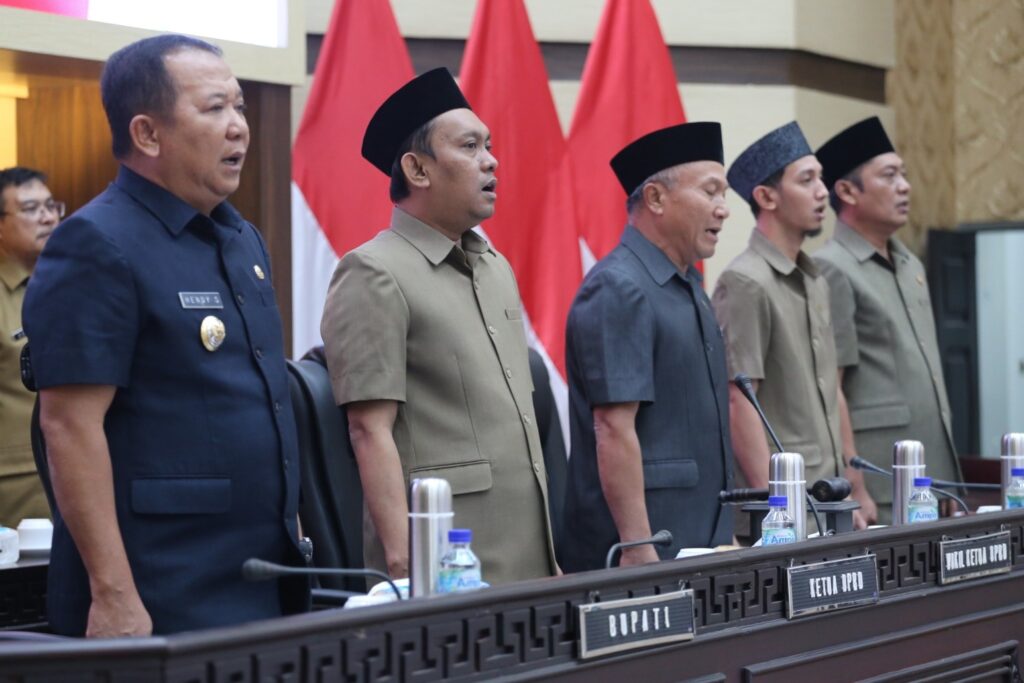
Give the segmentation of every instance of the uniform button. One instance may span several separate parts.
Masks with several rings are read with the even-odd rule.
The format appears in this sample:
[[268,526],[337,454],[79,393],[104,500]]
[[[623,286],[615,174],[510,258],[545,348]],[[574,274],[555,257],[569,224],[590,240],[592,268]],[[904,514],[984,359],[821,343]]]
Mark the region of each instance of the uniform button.
[[480,287],[480,284],[478,280],[474,280],[473,283],[474,289],[478,291],[479,291]]
[[712,353],[713,347],[711,343],[705,343],[705,348],[708,353]]
[[939,378],[938,378],[937,374],[933,373],[932,376],[933,381],[937,383]]
[[817,381],[819,387],[824,390],[825,386],[825,382],[824,378],[818,376]]
[[812,346],[816,349],[817,349],[819,345],[819,341],[817,337],[813,337],[812,340]]
[[257,347],[254,351],[254,354],[257,359],[260,360],[263,358],[263,353],[261,348]]
[[239,305],[244,305],[245,303],[245,299],[244,294],[240,293],[236,295],[236,299]]
[[290,461],[288,458],[285,458],[283,462],[285,468],[288,468]]
[[279,401],[275,401],[273,405],[274,412],[276,413],[280,413],[281,411],[281,405]]
[[526,425],[531,425],[532,421],[529,415],[525,413],[521,416],[523,420]]
[[512,370],[509,368],[505,368],[505,373],[508,379],[512,377]]
[[534,461],[533,464],[533,468],[535,472],[539,473],[540,471],[540,466],[538,462]]
[[488,325],[487,330],[488,328],[488,332],[492,335],[496,335],[496,330],[494,326],[492,325]]

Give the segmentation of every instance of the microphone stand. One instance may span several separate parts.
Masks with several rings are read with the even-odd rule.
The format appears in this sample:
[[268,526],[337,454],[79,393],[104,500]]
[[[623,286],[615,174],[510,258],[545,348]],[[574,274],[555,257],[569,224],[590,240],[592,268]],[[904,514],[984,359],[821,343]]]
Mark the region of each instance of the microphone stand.
[[399,601],[403,600],[400,590],[391,578],[386,574],[378,570],[370,569],[299,567],[286,566],[256,558],[249,558],[242,564],[242,577],[248,581],[258,581],[271,579],[286,575],[304,575],[308,576],[323,575],[374,577],[387,582]]
[[672,543],[673,537],[670,531],[666,530],[660,530],[651,537],[634,541],[616,543],[611,546],[607,554],[605,568],[611,568],[617,552],[623,549],[648,544],[666,546]]
[[[876,474],[893,477],[892,473],[858,456],[856,456],[850,459],[850,464],[857,469]],[[944,490],[934,485],[928,488],[935,493],[953,500],[959,504],[965,513],[969,513],[969,508],[965,502],[959,497],[952,493]],[[938,484],[942,486],[959,487],[964,485],[951,482],[933,480],[933,484]],[[999,488],[998,484],[978,484],[970,486]]]
[[[740,390],[748,401],[752,404],[776,447],[778,452],[786,452],[777,435],[763,412],[755,395],[749,377],[741,373],[734,378],[734,383]],[[817,507],[810,493],[805,491],[805,499],[812,512],[820,537],[824,537],[825,533],[823,527]]]

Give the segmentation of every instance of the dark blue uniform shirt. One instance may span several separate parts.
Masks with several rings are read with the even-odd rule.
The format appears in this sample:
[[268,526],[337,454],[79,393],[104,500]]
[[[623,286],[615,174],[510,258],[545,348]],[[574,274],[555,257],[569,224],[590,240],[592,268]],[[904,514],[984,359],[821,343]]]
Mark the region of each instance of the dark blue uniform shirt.
[[592,408],[604,404],[640,402],[635,424],[642,453],[645,499],[652,532],[667,528],[673,535],[673,545],[657,548],[661,559],[673,558],[680,547],[711,546],[732,541],[732,514],[719,512],[718,492],[732,486],[732,459],[728,418],[728,385],[723,338],[698,274],[692,267],[684,276],[664,253],[632,227],[627,227],[619,246],[588,273],[571,307],[567,332],[567,360],[571,429],[571,453],[566,498],[564,544],[560,557],[566,572],[602,568],[609,546],[621,540],[602,492],[598,470]]
[[[236,623],[302,610],[308,597],[303,582],[243,582],[239,569],[252,556],[296,565],[301,561],[295,541],[299,482],[297,440],[289,396],[280,317],[275,303],[267,254],[257,230],[224,202],[208,218],[165,190],[123,167],[113,185],[59,226],[39,260],[26,295],[24,318],[37,385],[42,389],[72,384],[113,385],[118,388],[104,422],[112,464],[117,516],[135,582],[158,634]],[[49,575],[48,611],[51,626],[59,633],[82,635],[90,602],[88,578],[65,524],[57,514]],[[211,315],[222,321],[227,336],[217,351],[207,351],[200,338],[201,321]]]

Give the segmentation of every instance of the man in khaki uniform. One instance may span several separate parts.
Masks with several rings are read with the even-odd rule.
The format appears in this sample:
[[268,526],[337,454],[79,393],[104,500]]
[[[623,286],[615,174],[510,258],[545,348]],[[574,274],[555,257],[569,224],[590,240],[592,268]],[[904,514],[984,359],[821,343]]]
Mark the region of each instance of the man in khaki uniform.
[[[805,238],[820,231],[826,208],[827,191],[821,179],[821,169],[798,126],[794,121],[764,136],[741,154],[729,170],[729,183],[750,205],[757,221],[747,249],[734,259],[719,278],[712,300],[725,336],[730,377],[742,372],[750,377],[763,409],[786,449],[804,456],[806,481],[846,474],[843,459],[838,382],[827,285],[811,258],[800,249]],[[730,421],[735,458],[749,486],[767,487],[770,455],[773,450],[756,412],[736,386],[730,386]],[[859,501],[864,505],[862,477],[849,473]],[[743,535],[746,519],[740,519],[738,534]]]
[[54,201],[43,173],[28,168],[13,167],[0,170],[0,525],[15,526],[25,517],[50,517],[49,508],[35,466],[31,447],[30,422],[36,395],[23,387],[20,376],[20,352],[26,341],[21,329],[21,313],[28,281],[44,245],[64,213],[64,203]]
[[321,327],[335,398],[346,410],[366,503],[364,555],[368,565],[400,578],[408,574],[407,490],[411,478],[442,477],[451,484],[456,525],[474,529],[473,547],[481,560],[484,579],[493,584],[550,575],[557,572],[547,511],[546,474],[532,403],[532,389],[520,298],[509,263],[471,229],[494,213],[496,160],[490,152],[489,131],[471,110],[447,69],[438,69],[419,76],[392,95],[376,112],[364,136],[363,156],[392,178],[391,199],[396,203],[390,228],[344,257],[332,278]]
[[[937,344],[933,314],[923,264],[893,235],[907,222],[911,188],[902,162],[876,116],[845,129],[817,150],[838,219],[833,237],[815,256],[830,286],[833,321],[842,388],[848,400],[853,433],[860,455],[880,466],[890,467],[893,442],[912,438],[924,443],[928,474],[934,478],[963,481],[951,431],[951,417]],[[867,486],[879,509],[879,522],[891,523],[892,486],[889,479],[867,475]]]

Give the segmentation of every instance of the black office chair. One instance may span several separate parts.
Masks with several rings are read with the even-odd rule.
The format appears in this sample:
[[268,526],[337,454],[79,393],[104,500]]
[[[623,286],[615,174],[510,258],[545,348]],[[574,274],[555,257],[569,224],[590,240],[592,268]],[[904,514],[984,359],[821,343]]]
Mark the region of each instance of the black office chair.
[[[358,469],[348,435],[348,426],[345,410],[336,406],[325,365],[313,353],[298,361],[288,361],[290,389],[299,440],[301,485],[300,518],[304,533],[314,541],[313,564],[325,568],[363,568],[362,539],[363,496]],[[336,590],[366,592],[364,579],[327,576],[320,578],[320,587]]]
[[559,417],[550,385],[550,378],[543,359],[539,353],[531,348],[529,352],[530,370],[534,386],[533,403],[535,410],[548,479],[548,494],[549,512],[556,557],[560,555],[564,518],[563,512],[567,474],[567,457]]

